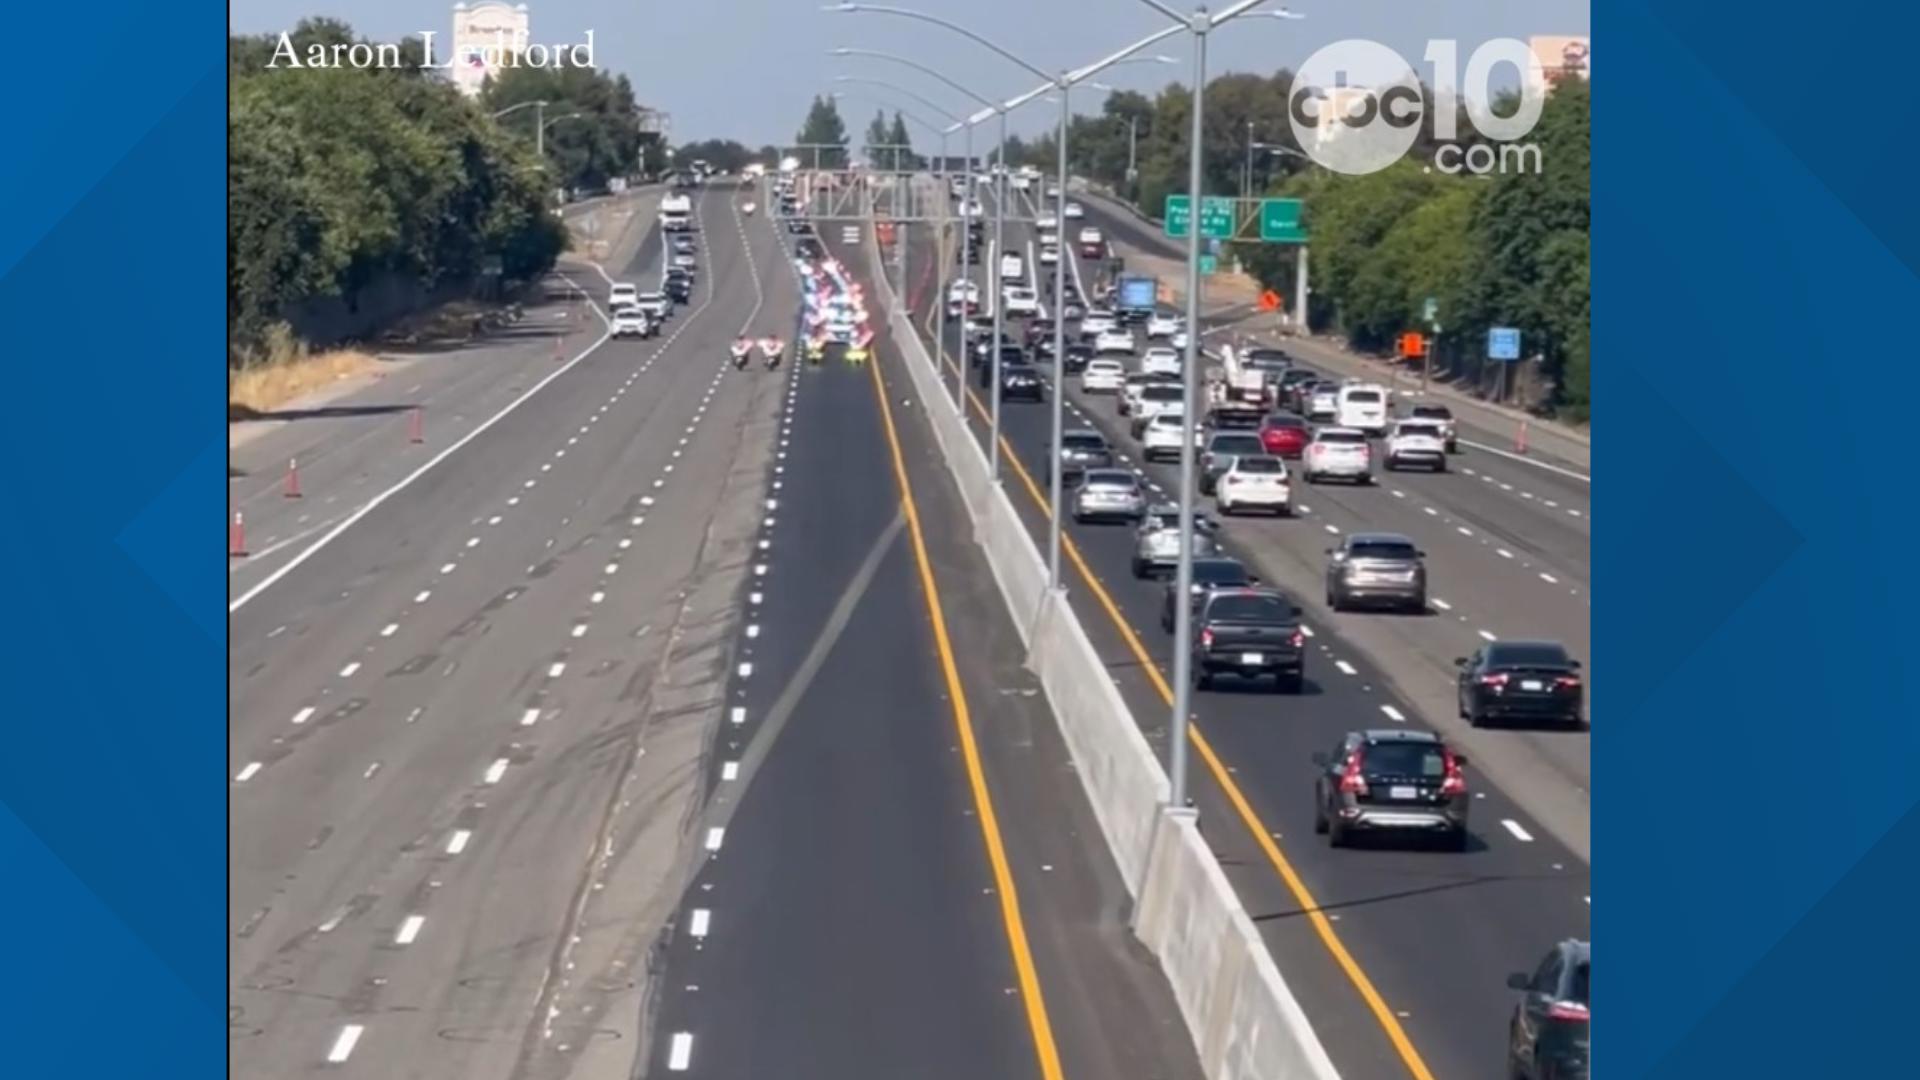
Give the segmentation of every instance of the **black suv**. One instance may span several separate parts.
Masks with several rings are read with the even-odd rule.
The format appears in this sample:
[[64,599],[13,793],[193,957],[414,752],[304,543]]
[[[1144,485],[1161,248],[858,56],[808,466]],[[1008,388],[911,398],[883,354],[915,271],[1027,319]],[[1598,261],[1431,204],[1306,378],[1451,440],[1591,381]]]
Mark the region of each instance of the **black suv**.
[[1344,847],[1356,831],[1407,831],[1441,835],[1453,850],[1464,850],[1468,842],[1467,821],[1470,799],[1462,770],[1466,762],[1437,733],[1390,729],[1348,732],[1331,753],[1315,753],[1315,833],[1327,835],[1331,846]]
[[1070,338],[1066,347],[1064,365],[1064,372],[1070,374],[1076,374],[1084,371],[1088,363],[1095,356],[1091,345],[1074,341]]
[[1024,363],[1011,363],[1003,361],[1001,368],[1001,396],[1003,401],[1024,400],[1039,403],[1045,400],[1044,382],[1039,371],[1032,366]]
[[[1258,584],[1258,580],[1236,559],[1224,555],[1193,558],[1190,602],[1191,608],[1197,611],[1201,601],[1211,590],[1223,588],[1245,588]],[[1178,591],[1177,580],[1170,578],[1165,587],[1160,620],[1164,631],[1173,632],[1176,628],[1176,595]]]
[[1216,674],[1231,674],[1251,680],[1272,674],[1280,690],[1297,693],[1303,688],[1305,640],[1296,606],[1277,590],[1248,587],[1213,590],[1203,597],[1192,623],[1192,678],[1196,689],[1209,689]]
[[693,279],[688,275],[668,276],[665,282],[664,289],[665,294],[676,303],[685,304],[690,301],[693,287]]
[[1555,944],[1533,974],[1517,973],[1508,976],[1508,988],[1524,992],[1510,1023],[1507,1058],[1507,1075],[1515,1080],[1588,1080],[1590,1047],[1590,942],[1571,939]]
[[1577,726],[1582,723],[1583,690],[1579,662],[1572,659],[1558,642],[1513,640],[1490,643],[1468,657],[1456,659],[1458,713],[1476,727],[1490,721],[1510,719],[1543,720]]

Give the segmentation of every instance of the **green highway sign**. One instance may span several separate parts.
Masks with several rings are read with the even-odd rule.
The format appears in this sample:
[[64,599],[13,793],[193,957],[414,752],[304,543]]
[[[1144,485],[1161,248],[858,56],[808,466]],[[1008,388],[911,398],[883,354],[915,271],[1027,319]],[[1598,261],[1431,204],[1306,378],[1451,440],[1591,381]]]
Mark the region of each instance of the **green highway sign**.
[[1261,200],[1259,219],[1261,241],[1271,243],[1307,243],[1307,236],[1302,223],[1303,200],[1295,199],[1268,198]]
[[1430,296],[1425,298],[1423,306],[1423,321],[1430,324],[1436,321],[1438,313],[1438,304],[1436,298]]
[[1213,255],[1201,255],[1199,259],[1199,272],[1205,275],[1211,275],[1215,273],[1217,269],[1217,257]]
[[[1231,239],[1234,232],[1235,199],[1228,197],[1209,197],[1203,199],[1201,214],[1201,236],[1221,239]],[[1163,218],[1165,234],[1170,237],[1186,237],[1189,233],[1191,217],[1190,198],[1185,195],[1167,195]]]

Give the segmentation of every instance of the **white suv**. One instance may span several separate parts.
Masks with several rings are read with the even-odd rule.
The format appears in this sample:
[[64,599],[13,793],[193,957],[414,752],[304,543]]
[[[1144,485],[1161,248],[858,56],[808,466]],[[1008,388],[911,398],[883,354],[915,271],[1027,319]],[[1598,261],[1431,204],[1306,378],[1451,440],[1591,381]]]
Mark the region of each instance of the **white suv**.
[[1134,337],[1130,331],[1114,327],[1096,333],[1093,344],[1096,353],[1116,353],[1133,354],[1135,346]]
[[1143,456],[1150,462],[1166,457],[1177,458],[1181,453],[1181,440],[1188,432],[1197,444],[1200,434],[1198,428],[1188,424],[1178,401],[1171,406],[1153,414],[1145,423],[1141,438]]
[[1245,455],[1237,457],[1216,484],[1216,507],[1223,517],[1245,508],[1267,509],[1284,516],[1292,515],[1290,476],[1285,464],[1279,457],[1268,455]]
[[1170,347],[1156,346],[1146,350],[1141,363],[1141,370],[1145,373],[1179,375],[1182,370],[1182,357],[1180,352]]
[[1317,429],[1304,454],[1303,471],[1309,484],[1313,484],[1324,478],[1338,478],[1361,484],[1372,484],[1371,448],[1364,432],[1352,428],[1324,427]]
[[1447,468],[1446,436],[1441,424],[1429,421],[1401,420],[1395,424],[1385,443],[1385,463],[1388,470],[1393,471],[1405,466],[1422,466],[1437,472],[1444,472]]
[[1170,337],[1181,330],[1182,321],[1178,316],[1156,312],[1148,318],[1146,325],[1146,333],[1149,338],[1157,338]]
[[608,305],[609,309],[616,311],[624,307],[630,307],[637,303],[638,295],[638,289],[634,283],[615,283],[610,290]]
[[1010,287],[1004,291],[1005,313],[1010,316],[1034,316],[1038,314],[1038,300],[1036,292],[1032,288]]
[[1081,389],[1083,393],[1116,393],[1120,388],[1124,379],[1124,367],[1117,361],[1106,359],[1090,360],[1082,372],[1081,381]]

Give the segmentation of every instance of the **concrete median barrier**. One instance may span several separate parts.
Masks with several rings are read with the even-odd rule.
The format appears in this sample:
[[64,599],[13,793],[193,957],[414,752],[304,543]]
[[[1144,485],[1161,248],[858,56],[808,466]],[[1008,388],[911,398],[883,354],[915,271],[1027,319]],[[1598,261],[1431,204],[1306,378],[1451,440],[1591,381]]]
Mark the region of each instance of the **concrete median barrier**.
[[[1170,782],[1064,593],[1047,590],[1044,563],[1005,489],[992,483],[986,455],[955,408],[928,352],[882,276],[874,285],[886,303],[892,333],[990,566],[1028,651],[1028,664],[1042,684],[1106,843],[1134,902],[1133,931],[1158,960],[1175,994],[1204,1072],[1212,1080],[1338,1080],[1338,1075],[1212,852],[1201,838],[1192,811],[1167,809]],[[869,232],[868,255],[879,266],[879,255]]]

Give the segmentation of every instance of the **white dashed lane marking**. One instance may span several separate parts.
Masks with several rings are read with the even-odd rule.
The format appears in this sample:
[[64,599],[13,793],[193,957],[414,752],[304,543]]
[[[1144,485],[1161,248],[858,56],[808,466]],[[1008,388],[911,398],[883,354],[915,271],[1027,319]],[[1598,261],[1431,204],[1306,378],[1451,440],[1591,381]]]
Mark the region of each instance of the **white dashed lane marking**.
[[235,777],[235,782],[244,783],[260,772],[263,767],[261,762],[256,761],[248,763]]
[[1398,722],[1405,722],[1406,717],[1400,710],[1389,704],[1384,704],[1380,706],[1381,711],[1391,720]]
[[672,1036],[668,1060],[669,1071],[686,1071],[690,1065],[693,1042],[692,1033],[678,1032]]
[[447,855],[456,855],[464,851],[472,836],[471,830],[461,829],[455,831],[450,837],[444,850]]
[[1533,836],[1517,822],[1511,819],[1504,819],[1500,822],[1504,828],[1520,842],[1533,842]]
[[329,1063],[337,1064],[346,1063],[364,1032],[364,1025],[348,1024],[343,1027],[330,1048],[326,1058]]
[[415,941],[424,925],[425,917],[417,914],[408,916],[397,931],[394,940],[397,945],[408,945]]

